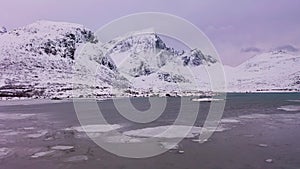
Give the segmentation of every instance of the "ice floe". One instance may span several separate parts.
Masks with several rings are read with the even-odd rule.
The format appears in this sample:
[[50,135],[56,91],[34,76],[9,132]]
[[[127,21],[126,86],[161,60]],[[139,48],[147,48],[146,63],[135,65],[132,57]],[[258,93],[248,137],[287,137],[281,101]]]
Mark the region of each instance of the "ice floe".
[[286,100],[292,102],[296,102],[300,103],[300,100]]
[[31,117],[36,115],[34,114],[21,114],[5,113],[0,113],[0,120],[18,120],[25,119]]
[[264,114],[251,114],[247,115],[242,115],[237,118],[244,119],[255,119],[266,118],[270,117],[270,115]]
[[25,137],[30,138],[38,138],[43,136],[47,134],[49,132],[46,130],[41,130],[36,133],[32,134],[29,134]]
[[226,119],[221,119],[221,121],[219,122],[224,123],[240,123],[240,120],[232,118],[224,118]]
[[198,143],[204,143],[208,141],[208,139],[194,139],[191,141]]
[[161,147],[165,149],[172,150],[178,150],[179,149],[179,145],[177,143],[169,142],[160,142]]
[[51,147],[52,150],[70,150],[74,149],[74,146],[73,146],[60,145],[56,146]]
[[273,163],[273,159],[266,159],[265,162],[269,163]]
[[22,129],[27,130],[32,130],[36,128],[32,127],[25,127]]
[[298,105],[285,105],[287,106],[282,106],[276,109],[292,112],[295,111],[300,111],[300,106]]
[[144,140],[140,138],[130,137],[122,134],[120,135],[109,136],[105,137],[105,141],[111,143],[139,143],[143,141]]
[[55,150],[48,150],[50,151],[38,152],[36,153],[31,156],[31,158],[37,158],[47,156],[54,154]]
[[0,130],[0,135],[5,136],[14,136],[25,133],[23,132],[17,131],[10,129],[6,130]]
[[105,125],[107,124],[102,124],[100,125],[90,125],[80,126],[68,128],[64,129],[67,131],[74,130],[78,132],[82,132],[95,133],[100,133],[107,132],[121,128],[121,125],[116,124],[110,125],[111,124]]
[[198,135],[201,131],[201,127],[188,126],[178,125],[165,125],[167,126],[162,126],[152,127],[134,130],[127,131],[122,134],[124,134],[128,136],[141,137],[146,137],[167,138],[193,138]]
[[66,162],[77,162],[84,161],[88,160],[88,157],[85,155],[78,155],[74,156],[67,158],[62,161]]
[[9,155],[12,151],[11,149],[5,147],[1,147],[3,148],[0,148],[0,159],[2,159]]
[[217,101],[221,101],[225,99],[221,99],[209,98],[195,98],[193,99],[192,100],[192,101],[197,102],[208,102]]
[[218,131],[217,132],[225,131],[227,129],[220,126],[216,128],[210,127],[206,128],[193,126],[175,125],[167,125],[165,126],[161,126],[145,128],[134,130],[127,131],[122,134],[124,134],[128,136],[138,137],[142,137],[149,138],[147,137],[162,138],[194,138],[204,132]]
[[257,146],[262,147],[268,147],[268,145],[266,144],[260,144]]

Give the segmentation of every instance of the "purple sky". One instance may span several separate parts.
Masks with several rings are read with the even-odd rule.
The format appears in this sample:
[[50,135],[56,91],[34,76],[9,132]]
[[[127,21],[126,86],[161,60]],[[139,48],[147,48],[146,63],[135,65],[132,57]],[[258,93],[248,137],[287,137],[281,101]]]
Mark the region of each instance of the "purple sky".
[[45,0],[41,1],[35,0],[1,0],[0,20],[0,24],[10,29],[25,25],[41,19],[46,20],[74,22],[82,24],[94,30],[95,30],[112,20],[128,14],[139,12],[167,12],[185,18],[200,28],[209,37],[216,47],[224,63],[231,65],[236,65],[257,53],[277,48],[288,49],[291,51],[298,52],[300,45],[300,9],[300,1],[294,0],[245,0],[241,1],[235,0],[157,0],[68,0]]

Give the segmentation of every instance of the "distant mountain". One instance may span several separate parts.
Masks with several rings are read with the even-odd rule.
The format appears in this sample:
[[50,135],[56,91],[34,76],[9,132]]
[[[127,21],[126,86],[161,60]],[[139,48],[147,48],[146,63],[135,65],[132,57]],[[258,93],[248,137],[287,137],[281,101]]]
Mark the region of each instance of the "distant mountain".
[[[113,39],[105,44],[99,43],[93,32],[81,25],[71,23],[44,21],[39,21],[29,25],[9,31],[4,28],[0,30],[0,97],[35,97],[39,98],[74,97],[105,97],[131,95],[166,93],[176,93],[181,94],[185,92],[211,91],[209,72],[220,66],[221,62],[212,56],[205,54],[199,49],[194,49],[187,51],[179,51],[170,47],[154,32],[135,32]],[[255,56],[237,67],[224,66],[228,90],[237,92],[281,90],[288,91],[300,89],[300,57],[281,50],[277,50]]]
[[226,73],[230,83],[229,86],[229,91],[262,91],[281,90],[285,91],[294,90],[300,90],[300,56],[294,55],[282,50],[273,51],[257,55],[238,66],[234,68],[230,72]]
[[119,72],[132,82],[133,88],[143,91],[147,91],[151,90],[157,92],[179,92],[179,90],[183,90],[188,91],[195,90],[197,85],[194,78],[190,72],[192,67],[198,67],[209,66],[217,63],[217,60],[211,56],[203,54],[200,49],[194,49],[190,51],[178,51],[167,46],[157,34],[153,32],[148,32],[146,33],[133,33],[128,36],[116,38],[110,42],[105,46],[111,46],[107,53],[112,58],[116,64]]

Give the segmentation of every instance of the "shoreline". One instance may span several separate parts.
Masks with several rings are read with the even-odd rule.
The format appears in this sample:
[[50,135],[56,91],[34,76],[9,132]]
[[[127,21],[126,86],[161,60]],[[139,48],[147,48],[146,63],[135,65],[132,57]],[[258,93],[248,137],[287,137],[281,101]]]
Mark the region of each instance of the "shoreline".
[[[48,98],[8,98],[10,99],[4,98],[0,98],[0,106],[4,106],[21,105],[26,105],[45,104],[51,103],[55,104],[56,103],[73,102],[74,99],[79,100],[92,100],[101,101],[113,99],[117,99],[136,98],[145,98],[156,97],[160,98],[171,97],[190,97],[209,96],[204,94],[202,95],[190,95],[178,96],[180,95],[174,96],[158,96],[160,95],[154,96],[146,96],[142,95],[138,96],[118,96],[114,97],[98,98],[58,98],[54,99]],[[256,94],[296,94],[300,93],[300,91],[256,91],[254,92],[227,92],[225,93],[226,95],[231,94],[243,94],[247,95]]]

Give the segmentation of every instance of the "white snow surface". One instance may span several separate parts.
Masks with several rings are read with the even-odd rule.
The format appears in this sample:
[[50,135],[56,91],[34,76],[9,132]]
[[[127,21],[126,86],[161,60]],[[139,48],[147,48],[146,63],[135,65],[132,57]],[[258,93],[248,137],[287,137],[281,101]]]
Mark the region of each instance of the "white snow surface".
[[[201,52],[201,48],[188,51],[179,51],[167,46],[155,32],[148,31],[131,33],[102,44],[97,42],[97,38],[94,33],[82,25],[72,23],[45,21],[37,21],[37,22],[0,34],[0,94],[5,97],[57,98],[76,97],[109,97],[121,95],[128,95],[128,89],[141,94],[150,93],[176,93],[181,94],[187,91],[213,91],[211,80],[217,83],[223,83],[221,77],[224,73],[227,87],[221,90],[234,92],[259,91],[300,91],[300,56],[281,50],[263,53],[255,56],[238,66],[232,67],[224,65],[216,58]],[[223,66],[224,72],[217,72],[219,66]]]

